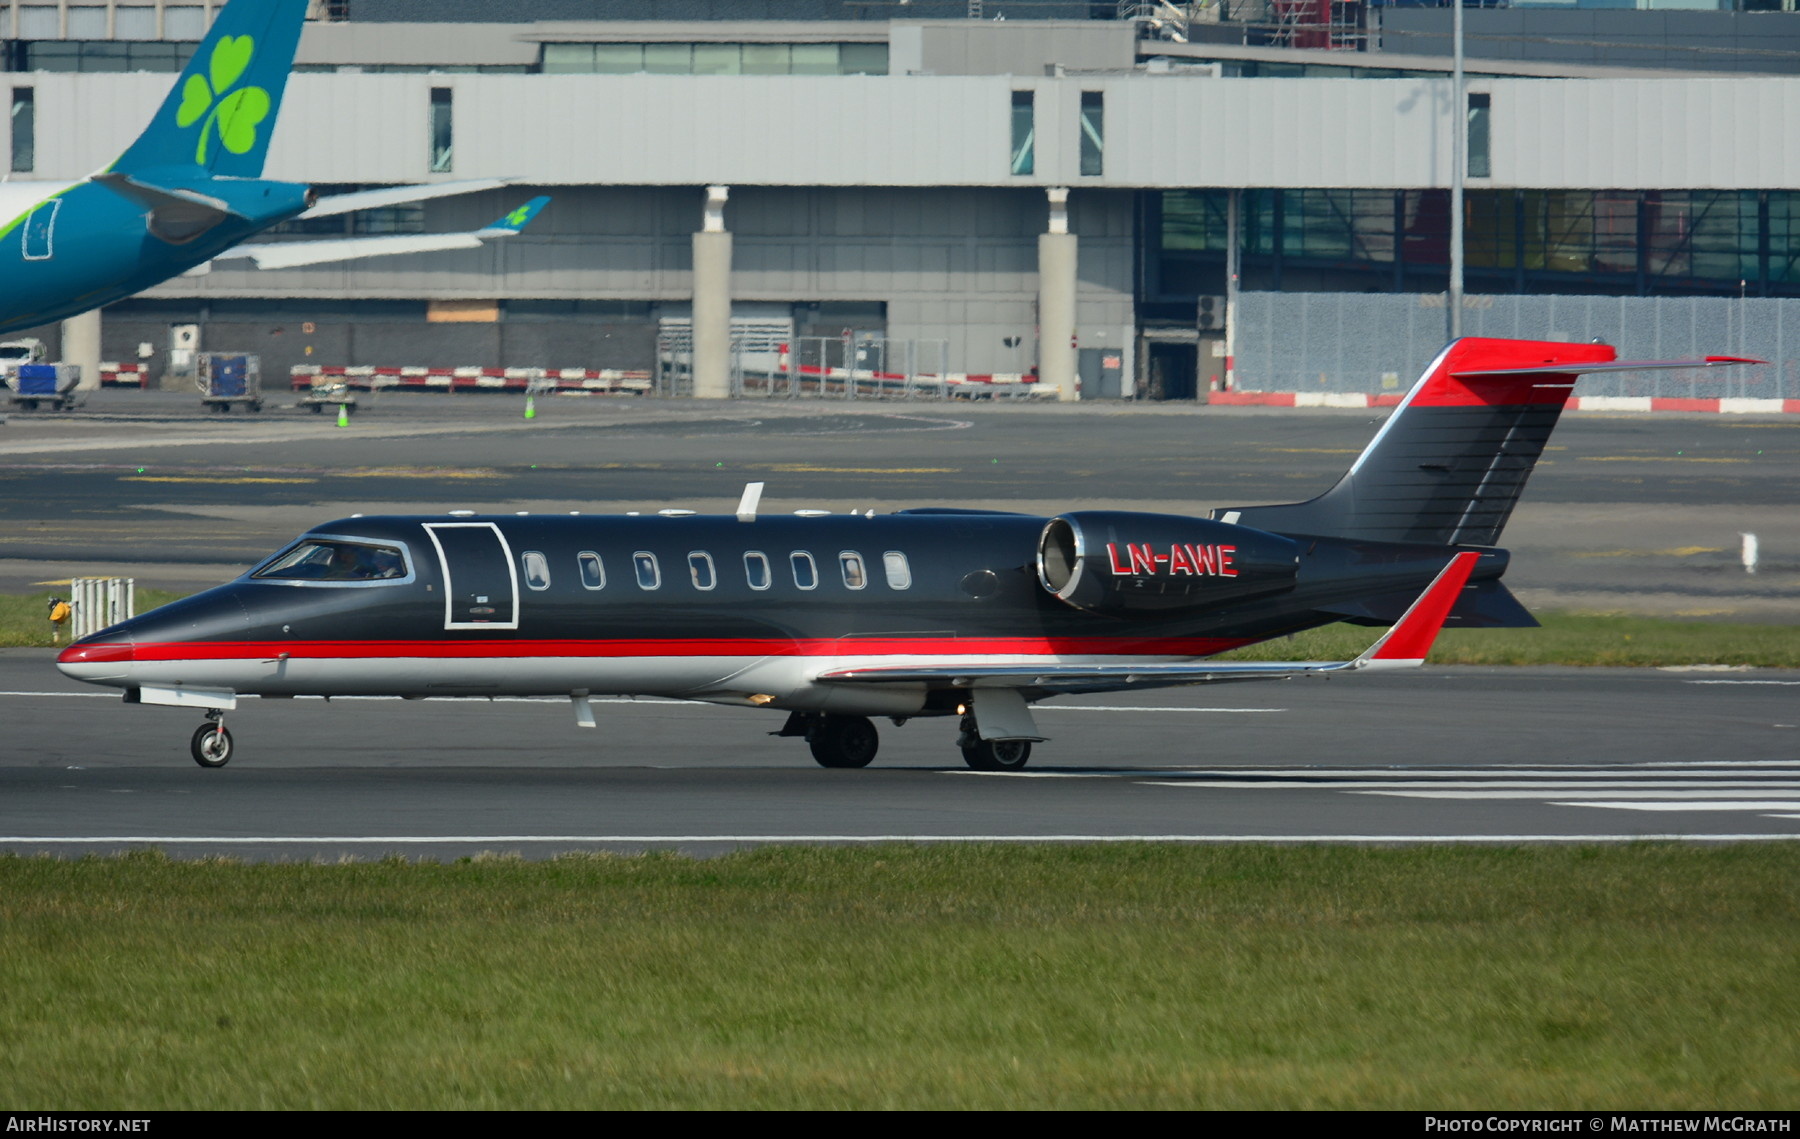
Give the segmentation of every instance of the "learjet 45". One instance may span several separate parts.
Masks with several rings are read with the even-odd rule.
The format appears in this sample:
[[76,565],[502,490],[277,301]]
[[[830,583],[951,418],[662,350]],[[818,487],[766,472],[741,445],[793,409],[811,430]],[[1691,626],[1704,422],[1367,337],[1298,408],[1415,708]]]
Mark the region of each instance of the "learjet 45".
[[[1310,502],[1217,510],[1209,517],[1084,509],[1049,517],[941,506],[885,514],[761,513],[754,483],[734,515],[472,515],[357,516],[318,526],[236,580],[108,628],[71,645],[57,660],[66,675],[122,690],[126,701],[206,710],[190,746],[201,766],[225,765],[234,747],[222,719],[245,696],[566,697],[581,726],[595,725],[592,695],[676,697],[786,713],[779,735],[804,739],[821,766],[865,767],[880,743],[872,717],[948,719],[965,762],[979,770],[1018,770],[1042,739],[1032,704],[1067,694],[1418,667],[1443,626],[1520,627],[1537,623],[1501,582],[1509,554],[1495,544],[1581,373],[1755,362],[1738,358],[1622,363],[1606,344],[1460,338],[1436,358],[1336,485]],[[1355,660],[1333,662],[1216,661],[1219,653],[1337,621],[1391,628]]]

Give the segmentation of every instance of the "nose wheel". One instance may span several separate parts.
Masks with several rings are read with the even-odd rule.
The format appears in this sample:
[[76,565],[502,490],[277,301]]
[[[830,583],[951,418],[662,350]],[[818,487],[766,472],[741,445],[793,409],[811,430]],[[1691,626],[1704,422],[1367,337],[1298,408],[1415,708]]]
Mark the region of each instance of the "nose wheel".
[[191,740],[190,751],[195,763],[206,768],[217,768],[225,766],[230,760],[233,749],[233,738],[222,722],[222,716],[215,712],[209,714],[208,721],[195,730]]

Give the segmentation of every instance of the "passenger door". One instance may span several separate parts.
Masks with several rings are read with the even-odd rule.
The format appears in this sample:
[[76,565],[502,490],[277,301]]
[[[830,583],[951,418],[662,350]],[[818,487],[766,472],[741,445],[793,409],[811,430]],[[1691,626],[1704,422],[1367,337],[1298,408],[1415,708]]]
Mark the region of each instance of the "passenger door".
[[512,551],[496,525],[490,522],[425,523],[425,529],[437,550],[445,586],[445,630],[513,630],[518,628],[519,589]]

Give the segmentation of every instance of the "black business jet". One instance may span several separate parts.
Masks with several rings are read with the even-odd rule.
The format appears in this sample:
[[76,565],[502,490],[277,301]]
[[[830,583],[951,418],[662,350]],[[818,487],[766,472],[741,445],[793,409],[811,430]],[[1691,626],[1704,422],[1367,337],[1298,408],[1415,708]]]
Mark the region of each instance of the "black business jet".
[[[568,696],[580,725],[594,726],[591,694],[652,695],[786,711],[779,735],[804,738],[821,766],[866,767],[878,752],[873,716],[955,718],[963,759],[976,770],[1019,770],[1042,739],[1030,705],[1055,695],[1419,666],[1443,626],[1528,627],[1538,624],[1500,582],[1509,554],[1495,545],[1580,373],[1757,362],[1734,357],[1624,363],[1604,344],[1460,338],[1440,353],[1336,486],[1306,503],[1216,510],[1210,518],[1087,510],[1047,518],[976,509],[926,508],[892,513],[761,515],[753,483],[734,517],[668,509],[655,515],[358,516],[319,526],[236,580],[82,638],[57,659],[66,675],[123,690],[125,701],[205,709],[191,752],[202,767],[224,766],[234,747],[222,720],[242,696]],[[1363,655],[1343,662],[1226,662],[1207,659],[1235,648],[1337,621],[1392,628]]]

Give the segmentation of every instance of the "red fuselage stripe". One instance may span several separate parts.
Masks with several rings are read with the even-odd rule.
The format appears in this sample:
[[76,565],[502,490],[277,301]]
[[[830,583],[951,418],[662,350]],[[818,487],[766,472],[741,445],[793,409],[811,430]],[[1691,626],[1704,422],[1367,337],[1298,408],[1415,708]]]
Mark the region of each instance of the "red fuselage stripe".
[[[772,656],[821,657],[909,655],[965,657],[987,655],[1207,656],[1252,643],[1249,638],[951,638],[855,637],[840,639],[480,639],[375,641],[169,642],[131,645],[128,660],[145,661],[256,659],[318,659],[435,658],[439,659],[512,658],[762,657]],[[115,650],[122,645],[74,646],[63,654],[64,661],[81,661],[81,649]],[[120,660],[110,652],[98,652],[91,660]]]

